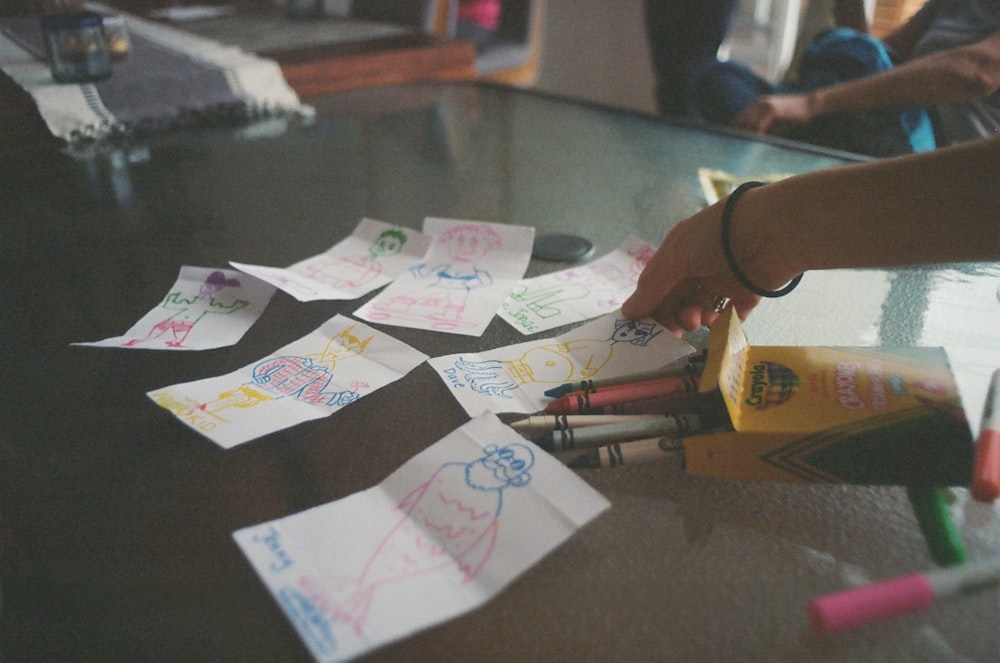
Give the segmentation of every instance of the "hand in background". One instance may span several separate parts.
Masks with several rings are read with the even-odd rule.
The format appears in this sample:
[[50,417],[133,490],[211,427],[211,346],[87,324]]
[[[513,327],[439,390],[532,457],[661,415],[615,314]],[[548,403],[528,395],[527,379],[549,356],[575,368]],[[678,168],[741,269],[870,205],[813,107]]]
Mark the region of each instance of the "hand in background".
[[760,95],[732,122],[735,127],[763,134],[785,135],[794,129],[812,120],[815,116],[810,96],[802,94],[788,94],[784,95]]

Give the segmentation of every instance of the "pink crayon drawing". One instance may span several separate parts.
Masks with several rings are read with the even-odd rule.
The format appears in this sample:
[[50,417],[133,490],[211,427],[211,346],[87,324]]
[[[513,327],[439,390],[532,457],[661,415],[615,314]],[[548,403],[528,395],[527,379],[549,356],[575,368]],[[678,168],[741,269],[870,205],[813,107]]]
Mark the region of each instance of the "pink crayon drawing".
[[468,224],[453,227],[443,233],[437,241],[445,248],[448,260],[433,265],[422,263],[411,268],[410,272],[419,287],[409,292],[396,295],[383,302],[374,302],[367,316],[374,321],[409,320],[424,320],[435,329],[448,330],[464,327],[475,327],[473,323],[463,321],[471,291],[492,285],[493,279],[489,271],[476,265],[485,257],[502,246],[502,238],[489,226]]
[[399,229],[392,228],[382,231],[367,249],[367,255],[345,256],[319,255],[296,266],[300,270],[304,269],[312,279],[333,286],[346,286],[353,289],[359,289],[372,281],[382,274],[383,268],[380,258],[397,255],[401,252],[408,239],[407,235]]
[[380,541],[356,577],[300,577],[297,588],[313,606],[334,622],[350,626],[358,634],[362,633],[379,595],[390,594],[392,586],[426,574],[440,574],[444,582],[453,579],[464,585],[475,579],[488,563],[499,538],[504,490],[528,485],[535,460],[532,450],[525,445],[515,443],[500,447],[488,445],[480,458],[470,462],[453,462],[442,465],[424,482],[411,491],[394,509],[400,514],[399,519]]
[[124,343],[124,347],[134,347],[139,344],[155,341],[167,334],[170,335],[165,342],[166,347],[182,347],[195,325],[206,316],[211,314],[228,315],[248,306],[250,301],[242,299],[224,300],[219,296],[227,287],[240,288],[240,280],[227,278],[224,272],[218,270],[211,273],[201,285],[198,294],[191,296],[186,296],[180,291],[169,293],[162,304],[162,308],[175,311],[172,315],[154,324],[144,337],[131,339]]

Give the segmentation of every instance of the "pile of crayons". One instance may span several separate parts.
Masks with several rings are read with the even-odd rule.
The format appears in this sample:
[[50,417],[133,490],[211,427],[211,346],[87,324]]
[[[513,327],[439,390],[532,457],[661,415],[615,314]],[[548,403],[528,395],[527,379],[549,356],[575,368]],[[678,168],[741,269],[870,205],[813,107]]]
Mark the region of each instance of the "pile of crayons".
[[[575,469],[593,469],[656,461],[677,461],[683,468],[684,436],[733,429],[719,392],[703,394],[697,390],[707,355],[704,351],[659,370],[608,380],[588,380],[564,384],[544,392],[553,399],[542,412],[534,415],[511,414],[499,416],[522,435],[549,452],[578,452],[567,463]],[[910,486],[906,491],[920,527],[930,547],[931,558],[945,569],[909,575],[815,598],[807,605],[807,619],[818,633],[831,633],[926,609],[938,601],[1000,585],[1000,558],[965,565],[965,549],[950,517],[942,489]],[[993,372],[977,442],[970,495],[979,502],[992,503],[1000,497],[1000,369]]]
[[570,467],[582,469],[609,467],[653,461],[683,460],[683,436],[732,428],[725,406],[717,392],[702,394],[697,390],[707,354],[703,351],[661,369],[625,377],[567,383],[548,390],[544,394],[553,399],[541,413],[533,415],[504,414],[501,418],[522,435],[549,452],[579,452],[567,463]]

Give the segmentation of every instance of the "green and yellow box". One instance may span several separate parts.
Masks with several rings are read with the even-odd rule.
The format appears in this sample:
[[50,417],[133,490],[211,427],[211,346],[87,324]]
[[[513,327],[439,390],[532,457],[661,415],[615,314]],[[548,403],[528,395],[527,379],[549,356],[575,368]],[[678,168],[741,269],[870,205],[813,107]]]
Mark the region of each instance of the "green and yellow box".
[[720,393],[734,430],[685,438],[685,469],[688,473],[741,480],[919,486],[968,486],[974,458],[973,440],[944,348],[752,346],[748,343],[738,317],[730,309],[711,326],[708,357],[699,390]]

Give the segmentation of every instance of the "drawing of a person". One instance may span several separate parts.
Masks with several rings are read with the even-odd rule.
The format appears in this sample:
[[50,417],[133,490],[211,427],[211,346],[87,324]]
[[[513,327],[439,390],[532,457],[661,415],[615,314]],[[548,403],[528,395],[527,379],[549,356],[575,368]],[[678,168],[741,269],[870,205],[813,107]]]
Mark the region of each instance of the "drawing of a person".
[[398,316],[456,324],[460,322],[472,290],[492,285],[493,279],[489,271],[478,266],[478,262],[502,245],[502,238],[489,226],[468,224],[453,227],[443,233],[438,239],[447,253],[448,261],[432,265],[422,263],[411,268],[410,272],[417,281],[431,281],[424,288],[411,294],[394,296],[387,304],[376,307],[383,310],[372,313],[375,318]]
[[169,293],[162,304],[162,308],[176,311],[173,315],[156,323],[143,338],[133,338],[123,344],[128,348],[157,339],[169,332],[170,338],[164,343],[168,347],[181,347],[196,323],[209,314],[229,315],[249,305],[248,300],[236,299],[226,302],[216,296],[228,287],[240,287],[240,281],[236,279],[228,279],[220,269],[211,273],[201,285],[197,295],[187,297],[180,291]]
[[367,248],[367,255],[345,256],[336,256],[320,255],[297,267],[296,272],[303,269],[313,279],[334,286],[346,286],[352,288],[358,288],[372,281],[382,273],[383,267],[379,261],[381,257],[399,254],[407,240],[406,234],[397,229],[389,229],[382,232]]
[[253,379],[255,384],[270,392],[291,397],[304,402],[320,405],[346,405],[358,398],[357,388],[332,392],[325,391],[333,379],[333,369],[339,361],[361,355],[373,336],[363,341],[353,334],[353,324],[329,340],[320,353],[306,356],[279,356],[264,361],[253,367]]
[[529,383],[559,384],[591,378],[598,374],[611,358],[616,343],[626,343],[643,347],[663,329],[656,330],[656,323],[621,319],[617,319],[611,337],[606,339],[575,339],[530,348],[518,358],[507,360],[492,360],[476,361],[460,358],[454,363],[473,392],[512,399],[509,392]]
[[221,410],[234,407],[245,409],[276,398],[288,396],[310,404],[333,406],[345,406],[360,398],[359,390],[368,386],[366,382],[352,381],[348,388],[336,391],[326,391],[333,379],[333,370],[338,362],[361,355],[374,336],[362,340],[353,334],[354,324],[329,339],[321,352],[305,356],[288,355],[270,358],[259,363],[252,369],[253,381],[221,394],[215,399],[199,405],[199,409],[220,418],[218,414]]
[[505,490],[527,485],[531,478],[530,471],[534,464],[534,454],[527,445],[512,444],[501,447],[490,445],[485,448],[481,457],[473,461],[445,463],[396,505],[400,518],[379,543],[356,578],[301,578],[299,588],[317,607],[336,621],[351,626],[358,634],[363,630],[376,592],[382,588],[427,573],[458,573],[462,583],[469,583],[483,570],[496,546]]

